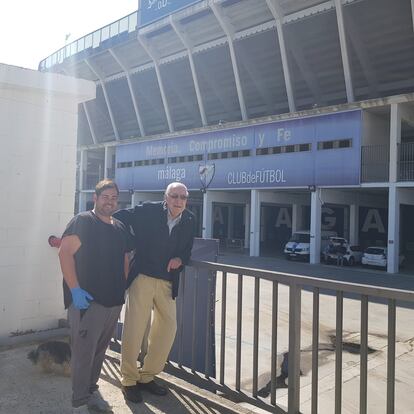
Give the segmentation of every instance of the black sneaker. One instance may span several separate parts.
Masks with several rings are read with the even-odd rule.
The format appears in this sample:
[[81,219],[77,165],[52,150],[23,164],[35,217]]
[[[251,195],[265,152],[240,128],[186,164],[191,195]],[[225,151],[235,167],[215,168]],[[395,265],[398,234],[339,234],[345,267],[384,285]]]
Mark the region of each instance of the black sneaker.
[[136,384],[132,386],[122,386],[122,392],[126,400],[131,402],[133,403],[137,403],[142,402],[142,396],[139,388]]
[[147,383],[143,383],[137,382],[137,387],[141,390],[147,391],[150,393],[154,395],[161,396],[165,396],[168,392],[167,388],[164,387],[159,385],[153,380]]

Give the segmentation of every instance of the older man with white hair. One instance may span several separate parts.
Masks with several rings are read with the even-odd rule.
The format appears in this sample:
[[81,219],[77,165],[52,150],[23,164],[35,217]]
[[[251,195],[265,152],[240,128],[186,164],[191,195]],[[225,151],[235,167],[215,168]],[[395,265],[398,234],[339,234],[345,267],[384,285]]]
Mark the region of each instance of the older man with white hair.
[[[162,396],[168,391],[154,381],[154,377],[163,370],[174,340],[176,331],[176,307],[175,298],[178,292],[179,274],[190,258],[194,238],[195,224],[194,216],[186,207],[189,192],[183,183],[173,181],[166,189],[163,202],[146,202],[133,208],[118,211],[114,216],[133,230],[135,241],[135,252],[130,267],[122,341],[121,359],[122,391],[126,400],[136,403],[142,401],[141,390]],[[138,368],[137,360],[147,326],[153,309],[153,316],[148,338],[148,348],[142,367]]]

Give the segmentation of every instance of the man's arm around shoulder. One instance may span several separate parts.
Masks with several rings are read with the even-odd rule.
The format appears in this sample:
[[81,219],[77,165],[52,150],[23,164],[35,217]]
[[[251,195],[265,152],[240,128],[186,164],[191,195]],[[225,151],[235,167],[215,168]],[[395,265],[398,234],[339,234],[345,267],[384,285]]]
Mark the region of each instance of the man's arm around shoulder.
[[120,221],[128,227],[133,224],[132,223],[136,207],[132,207],[134,208],[125,209],[121,209],[117,211],[113,214],[113,218],[114,217]]

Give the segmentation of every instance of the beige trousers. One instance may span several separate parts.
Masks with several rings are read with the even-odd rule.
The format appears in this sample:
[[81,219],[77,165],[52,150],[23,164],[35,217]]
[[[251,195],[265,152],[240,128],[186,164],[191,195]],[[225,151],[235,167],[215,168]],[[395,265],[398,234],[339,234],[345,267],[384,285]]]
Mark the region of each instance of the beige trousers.
[[[122,336],[121,363],[122,385],[127,386],[135,385],[137,381],[144,383],[152,381],[155,375],[163,370],[174,340],[177,328],[176,315],[176,302],[172,299],[171,282],[140,274],[132,283],[127,292],[124,323]],[[152,309],[153,309],[153,317],[148,338],[148,349],[141,369],[137,365],[137,360]]]

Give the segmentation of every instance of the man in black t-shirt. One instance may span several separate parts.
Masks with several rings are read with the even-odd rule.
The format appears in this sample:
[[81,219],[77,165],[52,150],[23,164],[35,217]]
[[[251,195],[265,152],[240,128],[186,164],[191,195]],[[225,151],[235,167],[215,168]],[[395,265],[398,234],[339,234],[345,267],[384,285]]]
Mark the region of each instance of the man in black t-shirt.
[[94,210],[80,213],[71,220],[63,234],[59,253],[59,257],[64,280],[63,284],[65,307],[68,311],[71,334],[71,346],[72,350],[71,365],[72,387],[72,413],[89,413],[88,407],[101,411],[112,412],[110,406],[99,393],[97,384],[108,344],[113,335],[124,299],[124,295],[128,270],[129,233],[121,222],[111,216],[116,211],[119,192],[117,185],[113,181],[103,180],[96,185],[94,197]]

